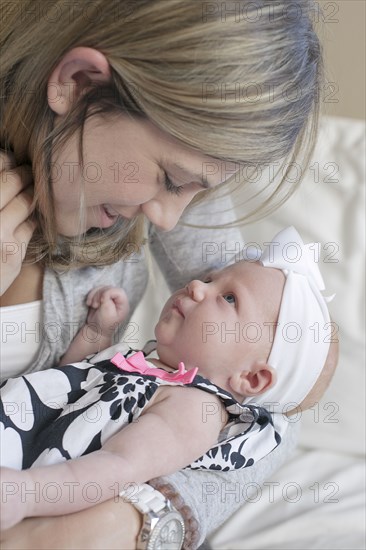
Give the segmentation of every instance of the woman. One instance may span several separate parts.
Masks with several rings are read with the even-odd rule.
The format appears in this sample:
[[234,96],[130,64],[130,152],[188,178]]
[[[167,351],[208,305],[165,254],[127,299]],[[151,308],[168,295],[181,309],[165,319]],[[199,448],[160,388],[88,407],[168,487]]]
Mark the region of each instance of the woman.
[[[31,0],[5,6],[0,41],[2,52],[1,79],[1,148],[12,154],[2,155],[2,322],[13,327],[18,313],[32,326],[39,320],[42,334],[37,342],[26,341],[18,358],[7,343],[2,361],[4,378],[49,367],[60,359],[86,315],[85,297],[89,289],[101,283],[122,286],[129,297],[132,314],[146,287],[147,269],[142,243],[146,239],[172,291],[214,266],[229,261],[242,235],[233,225],[232,187],[248,184],[249,175],[259,165],[290,161],[278,186],[269,185],[258,210],[262,215],[289,196],[295,186],[286,187],[289,165],[304,156],[306,164],[312,151],[318,116],[318,96],[322,81],[322,52],[311,24],[311,1],[296,2],[296,10],[289,11],[287,2],[265,0],[216,3],[193,0],[138,0],[131,4],[117,0],[81,0],[74,4],[57,0],[42,2]],[[211,472],[181,472],[150,482],[170,499],[184,517],[186,529],[185,548],[194,548],[245,500],[247,483],[264,481],[284,459],[294,446],[294,428],[279,450],[261,461],[261,465],[222,476]],[[132,505],[121,499],[61,518],[26,520],[19,528],[6,532],[3,547],[134,548],[142,517]],[[227,484],[242,489],[231,495]],[[31,169],[13,168],[28,163]],[[215,193],[220,184],[226,194]]]

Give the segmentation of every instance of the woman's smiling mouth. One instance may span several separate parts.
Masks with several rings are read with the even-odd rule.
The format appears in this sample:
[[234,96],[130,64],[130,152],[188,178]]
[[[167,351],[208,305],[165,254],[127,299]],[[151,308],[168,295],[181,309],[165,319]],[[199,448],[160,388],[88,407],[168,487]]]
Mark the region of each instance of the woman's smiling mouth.
[[119,216],[119,214],[115,211],[108,205],[103,204],[99,207],[100,213],[100,227],[103,228],[108,228],[114,225]]

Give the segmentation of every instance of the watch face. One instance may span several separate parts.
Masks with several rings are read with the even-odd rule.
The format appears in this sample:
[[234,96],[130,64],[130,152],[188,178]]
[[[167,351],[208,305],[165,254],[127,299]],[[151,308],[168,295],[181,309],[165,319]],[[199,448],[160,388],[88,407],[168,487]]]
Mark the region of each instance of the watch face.
[[182,548],[184,537],[184,525],[182,519],[173,517],[173,514],[168,514],[167,516],[160,519],[153,532],[149,541],[148,550],[179,550]]

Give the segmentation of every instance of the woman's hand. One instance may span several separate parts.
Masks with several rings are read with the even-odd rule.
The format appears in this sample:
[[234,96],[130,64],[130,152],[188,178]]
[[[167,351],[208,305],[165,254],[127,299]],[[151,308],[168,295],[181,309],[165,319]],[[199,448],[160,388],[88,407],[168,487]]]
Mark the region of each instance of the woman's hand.
[[33,188],[31,184],[33,180],[31,168],[27,165],[16,167],[13,155],[0,150],[0,208],[1,212],[0,235],[1,268],[0,297],[10,287],[20,272],[29,242],[36,226],[35,222],[28,219],[31,213],[32,195]]
[[120,498],[116,502],[114,499],[94,506],[86,510],[65,516],[41,518],[28,518],[9,530],[1,532],[1,550],[8,550],[20,549],[25,550],[35,549],[39,550],[62,549],[76,550],[87,548],[91,550],[101,549],[106,550],[134,550],[137,545],[137,538],[142,526],[142,517],[133,505]]
[[5,530],[10,528],[17,524],[26,516],[27,508],[25,499],[22,498],[21,492],[19,489],[25,481],[24,472],[9,468],[3,467],[0,468],[1,490],[0,515],[0,531]]

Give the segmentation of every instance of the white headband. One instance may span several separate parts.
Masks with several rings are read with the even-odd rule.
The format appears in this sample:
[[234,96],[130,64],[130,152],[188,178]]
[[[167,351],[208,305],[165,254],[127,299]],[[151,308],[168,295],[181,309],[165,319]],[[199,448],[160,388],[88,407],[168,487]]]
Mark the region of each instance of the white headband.
[[305,245],[295,228],[291,226],[278,233],[260,256],[259,261],[263,266],[282,270],[286,277],[275,336],[267,363],[277,371],[277,381],[268,391],[254,398],[246,398],[243,404],[254,404],[263,406],[271,412],[286,412],[300,404],[314,385],[324,366],[331,340],[331,325],[326,300],[321,293],[325,288],[323,280],[316,261],[316,248],[313,243]]

